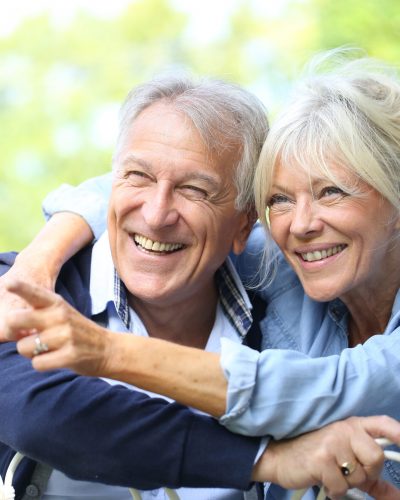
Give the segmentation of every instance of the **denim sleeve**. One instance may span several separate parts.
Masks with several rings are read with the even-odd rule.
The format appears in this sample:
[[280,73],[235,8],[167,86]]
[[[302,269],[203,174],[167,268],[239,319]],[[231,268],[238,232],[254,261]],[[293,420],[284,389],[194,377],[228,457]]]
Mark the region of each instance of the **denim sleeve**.
[[228,382],[227,412],[219,421],[233,432],[249,435],[270,435],[277,439],[290,437],[313,430],[334,421],[354,415],[363,416],[385,414],[400,420],[400,328],[396,328],[391,335],[376,335],[363,344],[352,348],[344,349],[341,354],[320,358],[311,358],[303,353],[287,350],[266,350],[260,353],[222,338],[221,364]]
[[62,185],[54,191],[48,194],[44,201],[42,206],[44,214],[47,219],[57,212],[72,212],[83,217],[90,226],[97,240],[106,228],[106,220],[108,205],[108,200],[111,192],[112,176],[111,171],[110,173],[94,178],[88,180],[76,187],[66,184]]

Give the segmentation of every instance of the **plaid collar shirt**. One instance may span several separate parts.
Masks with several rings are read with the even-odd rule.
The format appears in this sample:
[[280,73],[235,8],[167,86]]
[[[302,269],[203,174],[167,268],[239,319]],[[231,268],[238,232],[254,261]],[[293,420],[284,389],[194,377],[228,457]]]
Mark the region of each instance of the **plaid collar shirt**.
[[[245,292],[244,288],[239,286],[237,281],[239,278],[235,274],[233,266],[228,258],[221,267],[216,271],[216,281],[219,292],[220,303],[226,316],[243,341],[252,324],[251,306]],[[114,304],[119,317],[129,331],[133,331],[128,301],[127,289],[114,269]]]

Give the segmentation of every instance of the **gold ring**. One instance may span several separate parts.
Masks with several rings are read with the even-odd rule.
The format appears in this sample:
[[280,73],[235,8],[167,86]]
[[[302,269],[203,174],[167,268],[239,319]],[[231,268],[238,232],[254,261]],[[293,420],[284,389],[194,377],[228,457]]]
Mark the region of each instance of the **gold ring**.
[[343,475],[344,476],[348,476],[352,474],[355,470],[356,468],[356,464],[352,462],[343,462],[345,463],[341,464],[340,469]]
[[34,340],[35,342],[35,348],[33,352],[33,356],[35,356],[49,351],[49,348],[47,344],[42,342],[41,341],[39,333],[38,335],[36,335]]

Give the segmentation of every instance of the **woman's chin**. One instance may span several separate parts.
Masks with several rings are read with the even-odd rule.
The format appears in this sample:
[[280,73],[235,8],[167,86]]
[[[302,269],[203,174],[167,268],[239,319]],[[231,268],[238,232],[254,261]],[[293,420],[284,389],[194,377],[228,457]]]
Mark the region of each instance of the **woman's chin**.
[[339,297],[339,293],[337,289],[331,289],[333,288],[325,289],[321,289],[309,288],[305,286],[304,285],[305,294],[313,300],[319,302],[328,302],[333,300]]

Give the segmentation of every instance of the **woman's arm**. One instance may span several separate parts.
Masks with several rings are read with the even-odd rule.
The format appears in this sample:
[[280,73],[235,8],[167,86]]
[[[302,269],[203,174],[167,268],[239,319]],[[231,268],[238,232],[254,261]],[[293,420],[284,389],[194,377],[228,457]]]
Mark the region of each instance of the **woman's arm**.
[[101,327],[83,316],[59,296],[44,289],[18,281],[8,284],[8,290],[16,294],[32,306],[29,310],[13,311],[6,316],[7,334],[12,340],[21,337],[20,333],[33,329],[40,333],[40,338],[49,348],[49,352],[33,357],[36,337],[30,336],[18,341],[18,349],[21,354],[32,359],[33,368],[42,371],[60,367],[69,368],[83,375],[106,377],[132,384],[153,392],[167,395],[172,398],[216,416],[222,415],[225,410],[226,380],[220,367],[218,355],[193,348],[186,347],[166,341],[113,332]]
[[[152,344],[143,344],[140,358],[136,367],[108,366],[108,377],[115,368],[116,378],[125,377],[136,384],[148,387],[217,416],[224,415],[226,399],[228,411],[221,421],[233,431],[254,434],[270,433],[277,437],[285,437],[309,431],[338,419],[347,417],[353,414],[368,415],[376,413],[386,413],[399,419],[400,408],[393,403],[400,394],[398,373],[400,366],[400,332],[395,331],[392,335],[375,336],[365,344],[354,349],[346,349],[341,355],[314,359],[294,351],[267,350],[260,354],[243,346],[225,345],[222,351],[224,377],[219,366],[218,357],[197,351],[190,353],[180,350],[185,348],[174,345],[163,345],[158,351],[159,359],[146,355],[153,352]],[[81,190],[78,198],[88,197],[91,187],[83,197]],[[110,182],[105,178],[99,182],[109,186]],[[127,346],[122,346],[121,357],[126,352]],[[179,366],[175,361],[175,356],[181,360]],[[229,383],[226,397],[226,378]],[[75,202],[70,200],[71,210]],[[68,209],[66,205],[58,208]],[[159,369],[154,371],[155,363]]]
[[81,216],[89,226],[97,240],[106,228],[106,224],[108,207],[108,200],[111,192],[112,180],[112,172],[101,176],[90,179],[75,187],[67,184],[63,184],[57,189],[49,194],[43,202],[43,211],[47,219],[60,212],[70,212]]
[[[388,499],[395,489],[377,480],[383,461],[382,451],[372,438],[384,435],[396,443],[400,443],[400,424],[387,417],[370,417],[370,419],[353,418],[346,422],[339,422],[317,431],[286,442],[272,442],[262,456],[253,471],[253,479],[276,482],[287,488],[302,488],[318,483],[324,484],[331,495],[343,494],[349,487],[359,486],[373,494],[388,489]],[[130,381],[137,380],[133,371],[119,368],[122,363],[130,367],[139,364],[138,374],[142,368],[141,359],[155,357],[162,365],[149,365],[153,372],[163,372],[163,378],[174,377],[176,364],[185,361],[184,357],[175,358],[173,364],[166,359],[164,347],[178,348],[177,352],[188,357],[193,364],[203,351],[183,348],[166,342],[110,332],[81,316],[60,298],[44,290],[27,285],[15,283],[13,290],[17,290],[38,309],[34,314],[27,312],[19,316],[14,324],[24,328],[28,325],[24,323],[28,318],[30,325],[40,330],[40,341],[48,346],[49,352],[33,357],[33,366],[41,369],[52,368],[62,362],[87,375],[108,374]],[[345,479],[340,472],[340,464],[345,461],[343,457],[356,463],[370,465],[364,469],[359,465],[351,478]],[[31,359],[36,344],[32,336],[19,341],[19,350]],[[29,390],[31,377],[24,377],[23,393]],[[153,379],[149,372],[149,385],[154,388]],[[106,363],[95,364],[101,359]],[[28,442],[35,443],[31,436]],[[55,385],[51,383],[53,393]],[[49,328],[43,328],[46,323]],[[50,374],[58,373],[53,370]]]
[[[244,434],[271,435],[276,439],[297,435],[353,415],[387,414],[400,420],[399,396],[400,330],[388,336],[376,335],[364,344],[352,349],[346,349],[339,355],[322,358],[311,358],[301,353],[287,350],[266,350],[261,353],[229,341],[223,343],[223,366],[238,367],[234,378],[240,384],[229,388],[228,397],[236,401],[229,415],[221,419],[231,430]],[[68,367],[83,374],[115,378],[173,398],[187,405],[199,408],[215,416],[223,415],[226,403],[227,382],[221,370],[218,355],[158,340],[113,333],[95,326],[56,296],[45,290],[21,283],[13,283],[9,290],[17,293],[38,309],[18,312],[8,316],[9,335],[17,337],[20,329],[36,328],[40,333],[42,342],[48,344],[49,352],[33,358],[33,367],[42,370],[57,367]],[[31,357],[35,346],[34,338],[28,337],[18,342],[18,348],[24,356]],[[246,393],[244,399],[237,401],[235,390]]]

